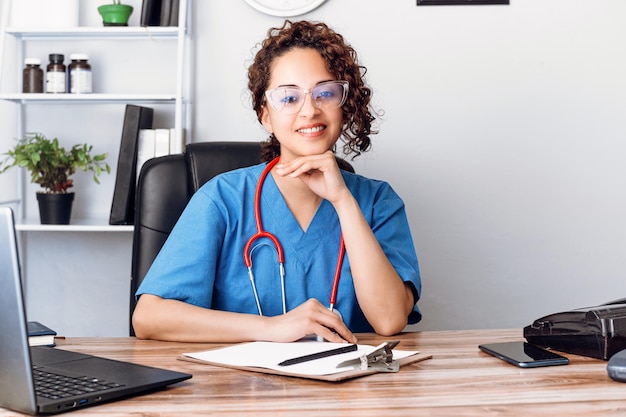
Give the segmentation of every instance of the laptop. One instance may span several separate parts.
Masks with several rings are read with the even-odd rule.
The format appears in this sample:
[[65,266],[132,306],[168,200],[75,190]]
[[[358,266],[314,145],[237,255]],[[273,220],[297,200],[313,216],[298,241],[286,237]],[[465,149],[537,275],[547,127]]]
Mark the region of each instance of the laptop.
[[[24,302],[13,213],[10,207],[0,207],[0,289],[0,383],[0,407],[31,414],[53,414],[93,405],[155,390],[191,378],[189,374],[97,357],[50,347],[28,347],[27,319]],[[36,388],[36,383],[44,386]],[[70,383],[70,387],[63,386]]]

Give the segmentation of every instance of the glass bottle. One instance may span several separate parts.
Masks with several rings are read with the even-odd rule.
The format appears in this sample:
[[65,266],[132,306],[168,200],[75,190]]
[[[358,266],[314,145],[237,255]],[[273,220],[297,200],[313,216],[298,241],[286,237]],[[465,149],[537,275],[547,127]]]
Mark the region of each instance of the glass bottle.
[[91,66],[88,62],[89,57],[85,54],[71,54],[70,57],[71,62],[68,67],[70,83],[70,93],[92,93],[92,79]]
[[65,58],[63,54],[54,53],[49,55],[49,63],[46,68],[46,93],[67,93],[66,79],[67,79],[66,67],[63,62]]
[[23,70],[23,80],[22,93],[43,93],[43,71],[40,66],[41,64],[41,60],[37,58],[26,58],[24,61],[25,67]]

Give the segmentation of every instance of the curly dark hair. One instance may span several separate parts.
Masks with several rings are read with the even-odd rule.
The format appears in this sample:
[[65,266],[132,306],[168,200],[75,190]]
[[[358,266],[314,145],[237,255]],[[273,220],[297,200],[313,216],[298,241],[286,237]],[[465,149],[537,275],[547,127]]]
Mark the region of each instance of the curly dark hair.
[[[343,36],[330,29],[325,23],[316,22],[286,20],[282,27],[269,29],[267,38],[260,44],[260,48],[248,70],[248,86],[252,96],[252,103],[257,115],[257,120],[261,121],[263,107],[266,103],[265,94],[270,80],[271,66],[274,60],[295,48],[310,48],[319,52],[325,61],[328,71],[338,80],[344,80],[349,82],[348,96],[343,107],[343,126],[341,137],[343,144],[343,153],[347,155],[354,153],[353,159],[369,149],[371,145],[370,135],[376,133],[371,126],[375,118],[370,108],[371,89],[365,85],[363,78],[367,70],[364,66],[359,65],[356,51],[344,41]],[[266,162],[280,155],[280,144],[272,133],[268,140],[262,144],[261,159]]]

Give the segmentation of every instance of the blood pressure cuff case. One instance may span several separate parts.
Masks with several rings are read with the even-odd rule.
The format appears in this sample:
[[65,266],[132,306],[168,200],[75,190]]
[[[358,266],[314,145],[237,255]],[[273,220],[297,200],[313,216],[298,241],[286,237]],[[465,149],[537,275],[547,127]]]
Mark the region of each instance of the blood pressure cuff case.
[[537,319],[531,325],[524,327],[523,334],[529,343],[536,345],[574,354],[607,360],[614,354],[626,348],[626,299],[594,307],[584,308],[553,314]]

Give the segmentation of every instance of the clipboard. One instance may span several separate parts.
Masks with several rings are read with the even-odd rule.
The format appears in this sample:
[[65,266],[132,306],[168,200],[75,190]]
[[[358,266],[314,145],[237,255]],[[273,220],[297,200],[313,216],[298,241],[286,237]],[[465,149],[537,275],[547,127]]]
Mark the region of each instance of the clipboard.
[[[338,364],[347,363],[355,364],[362,362],[362,357],[378,350],[381,346],[358,345],[358,351],[310,361],[306,364],[280,367],[278,363],[285,359],[325,350],[342,345],[325,342],[308,342],[277,343],[273,342],[260,342],[242,343],[227,347],[198,352],[183,354],[177,359],[198,363],[252,372],[332,382],[338,382],[387,371],[383,367],[369,366],[364,370],[362,366],[345,366],[337,369]],[[410,364],[432,358],[432,354],[427,354],[417,351],[409,351],[393,350],[393,363],[401,372],[401,367]],[[329,373],[325,373],[325,369],[330,371],[330,367],[335,368]]]

